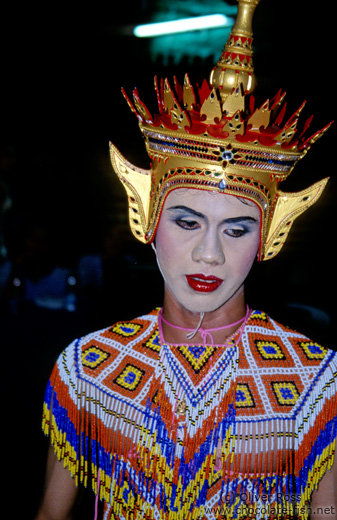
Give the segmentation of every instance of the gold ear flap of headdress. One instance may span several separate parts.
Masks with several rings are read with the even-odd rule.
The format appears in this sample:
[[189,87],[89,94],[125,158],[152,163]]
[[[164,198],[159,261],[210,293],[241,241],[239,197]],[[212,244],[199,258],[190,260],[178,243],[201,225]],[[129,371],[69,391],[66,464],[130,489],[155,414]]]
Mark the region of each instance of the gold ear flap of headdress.
[[148,228],[150,217],[150,197],[152,189],[152,174],[151,170],[146,170],[137,167],[128,162],[114,145],[110,142],[110,156],[112,165],[124,187],[128,196],[129,212],[129,219],[131,230],[135,237],[142,242],[147,243],[146,232]]
[[321,195],[329,179],[325,178],[306,189],[295,193],[289,193],[278,191],[277,198],[264,247],[262,259],[267,260],[274,257],[281,249],[287,237],[293,223],[295,219],[305,211],[317,201]]

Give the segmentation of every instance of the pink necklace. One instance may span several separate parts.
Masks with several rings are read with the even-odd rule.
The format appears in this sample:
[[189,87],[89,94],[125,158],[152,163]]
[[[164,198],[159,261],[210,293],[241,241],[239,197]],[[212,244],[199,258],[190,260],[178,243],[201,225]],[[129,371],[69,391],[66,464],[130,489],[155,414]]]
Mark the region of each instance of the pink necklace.
[[[200,326],[204,317],[204,313],[202,311],[199,323],[195,329],[191,329],[178,326],[171,323],[166,320],[162,315],[162,308],[160,311],[158,316],[159,320],[159,326],[161,334],[161,337],[163,337],[162,330],[161,321],[174,328],[181,330],[188,331],[188,334],[186,334],[186,339],[191,339],[195,336],[197,332],[200,332],[202,338],[205,346],[208,336],[210,339],[211,345],[214,345],[214,341],[213,339],[212,332],[225,329],[238,325],[242,322],[246,323],[251,312],[251,311],[247,304],[246,313],[244,317],[237,321],[221,327],[209,329],[205,329]],[[244,327],[242,327],[240,332],[240,336],[237,343],[240,341]]]

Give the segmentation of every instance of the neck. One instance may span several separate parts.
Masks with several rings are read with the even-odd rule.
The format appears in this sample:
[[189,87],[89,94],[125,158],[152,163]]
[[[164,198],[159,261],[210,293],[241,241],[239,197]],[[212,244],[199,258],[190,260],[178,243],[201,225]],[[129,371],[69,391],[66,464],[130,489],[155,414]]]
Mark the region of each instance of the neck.
[[[164,302],[162,313],[163,317],[166,321],[162,320],[162,330],[165,340],[170,343],[201,344],[203,341],[202,333],[198,332],[190,339],[186,338],[187,332],[192,330],[196,330],[200,322],[201,312],[193,312],[187,309],[180,304],[169,291],[165,291]],[[205,312],[201,325],[202,329],[207,330],[213,329],[212,336],[214,340],[214,344],[223,344],[240,326],[242,322],[238,324],[237,322],[245,317],[247,310],[246,303],[243,290],[233,296],[230,300],[214,311]],[[170,324],[175,326],[174,328]]]

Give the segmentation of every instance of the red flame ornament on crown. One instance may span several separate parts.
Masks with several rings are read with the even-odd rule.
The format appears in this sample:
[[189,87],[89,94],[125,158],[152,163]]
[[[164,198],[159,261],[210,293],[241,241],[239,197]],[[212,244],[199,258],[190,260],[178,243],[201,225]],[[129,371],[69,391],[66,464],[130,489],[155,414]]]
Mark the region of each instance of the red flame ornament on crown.
[[124,158],[114,145],[110,143],[110,154],[113,167],[124,186],[128,197],[130,227],[136,238],[145,243],[150,243],[154,238],[164,201],[169,192],[178,188],[190,188],[224,193],[243,197],[258,204],[261,214],[261,234],[259,260],[271,259],[280,251],[296,218],[318,200],[327,182],[327,177],[300,192],[287,193],[280,190],[279,186],[289,175],[298,161],[303,158],[311,146],[327,129],[329,125],[312,135],[309,130],[312,117],[305,121],[298,130],[299,120],[304,104],[290,117],[286,117],[285,93],[279,91],[273,99],[265,101],[261,106],[255,107],[255,98],[251,94],[255,87],[252,42],[252,20],[255,9],[260,0],[238,0],[237,17],[226,45],[220,58],[211,73],[209,83],[205,79],[200,87],[193,87],[187,74],[182,86],[175,77],[172,85],[167,79],[159,81],[155,77],[155,88],[158,104],[158,113],[152,115],[139,97],[137,89],[133,91],[133,102],[123,93],[131,109],[138,119],[140,129],[145,139],[146,149],[151,161],[151,168],[146,170],[135,167]]

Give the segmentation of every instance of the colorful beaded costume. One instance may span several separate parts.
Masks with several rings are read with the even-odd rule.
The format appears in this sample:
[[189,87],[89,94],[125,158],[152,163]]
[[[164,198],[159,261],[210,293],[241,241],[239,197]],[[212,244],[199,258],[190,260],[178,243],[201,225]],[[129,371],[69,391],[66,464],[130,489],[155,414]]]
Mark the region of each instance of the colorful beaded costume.
[[[250,312],[243,324],[225,345],[166,344],[161,331],[159,309],[126,323],[122,322],[74,341],[59,357],[48,384],[44,406],[43,429],[50,437],[58,458],[63,460],[77,484],[90,485],[104,502],[104,519],[124,520],[309,519],[311,494],[333,463],[337,433],[337,354],[311,341],[304,336],[277,323],[262,312]],[[295,219],[318,199],[326,184],[327,178],[298,193],[284,193],[278,187],[325,129],[307,137],[310,120],[297,132],[298,119],[303,106],[290,118],[286,117],[282,92],[257,109],[251,95],[255,82],[252,63],[252,15],[259,0],[239,0],[238,17],[223,53],[208,82],[194,90],[186,75],[183,87],[175,80],[174,91],[167,81],[155,85],[160,114],[152,116],[135,91],[133,104],[127,99],[138,120],[152,164],[150,171],[131,166],[111,144],[112,163],[128,195],[130,225],[135,236],[147,244],[153,240],[166,196],[174,189],[186,187],[235,195],[256,202],[261,214],[260,260],[271,258],[279,252]]]
[[170,345],[165,343],[158,326],[158,309],[149,314],[126,323],[120,323],[76,341],[64,351],[54,369],[48,386],[44,408],[44,431],[50,436],[57,455],[69,469],[76,481],[87,485],[90,478],[94,490],[105,500],[105,519],[163,519],[176,520],[234,518],[241,519],[308,518],[307,506],[312,491],[333,463],[337,431],[337,386],[336,382],[337,354],[278,324],[262,312],[253,311],[240,331],[239,341],[236,333],[226,346],[202,345]]

